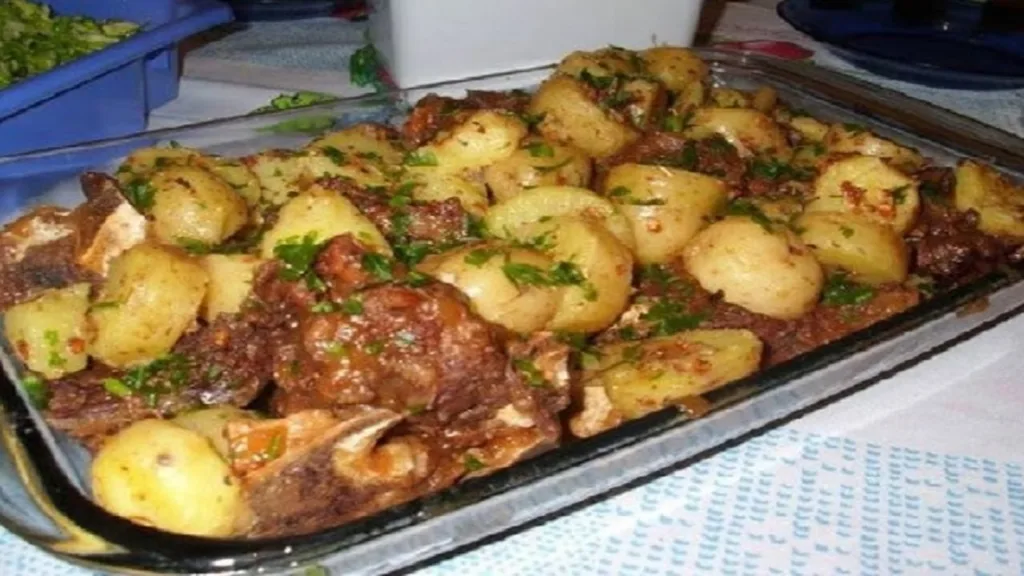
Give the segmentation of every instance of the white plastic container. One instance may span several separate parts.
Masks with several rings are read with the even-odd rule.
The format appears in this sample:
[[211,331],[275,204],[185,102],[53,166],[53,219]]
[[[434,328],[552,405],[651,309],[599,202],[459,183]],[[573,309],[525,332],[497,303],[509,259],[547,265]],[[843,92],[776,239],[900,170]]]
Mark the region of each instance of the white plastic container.
[[594,49],[609,45],[640,49],[657,44],[688,46],[692,43],[700,16],[702,0],[371,0],[370,35],[394,80],[401,88],[547,65],[556,62],[573,50]]

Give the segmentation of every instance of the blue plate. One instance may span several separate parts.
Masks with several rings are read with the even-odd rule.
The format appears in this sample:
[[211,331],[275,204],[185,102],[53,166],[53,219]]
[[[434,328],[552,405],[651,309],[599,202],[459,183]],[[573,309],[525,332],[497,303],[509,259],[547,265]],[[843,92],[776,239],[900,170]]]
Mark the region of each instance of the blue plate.
[[943,12],[914,19],[897,21],[892,0],[866,0],[842,3],[842,7],[820,7],[828,2],[820,0],[786,0],[778,5],[778,14],[798,30],[825,44],[839,56],[862,68],[885,77],[942,88],[978,90],[1011,89],[1024,87],[1024,32],[990,31],[982,3],[964,0],[947,0]]
[[345,0],[226,0],[233,8],[237,21],[291,20],[320,17],[329,17],[342,5],[352,3]]

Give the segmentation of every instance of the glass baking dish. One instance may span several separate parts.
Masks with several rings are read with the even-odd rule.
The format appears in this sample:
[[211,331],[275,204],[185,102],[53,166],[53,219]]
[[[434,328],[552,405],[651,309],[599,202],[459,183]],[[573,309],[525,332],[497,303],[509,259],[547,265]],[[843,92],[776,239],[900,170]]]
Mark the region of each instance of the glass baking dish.
[[[110,516],[90,501],[86,488],[87,453],[73,442],[52,433],[15,383],[15,361],[6,349],[0,355],[4,374],[0,386],[0,523],[30,542],[71,562],[96,569],[140,573],[312,573],[331,568],[348,573],[379,573],[408,568],[534,523],[668,469],[686,465],[731,443],[877,381],[881,377],[1024,310],[1024,285],[1012,271],[1002,271],[936,297],[907,312],[707,395],[711,411],[699,419],[684,410],[666,409],[589,439],[569,441],[562,447],[487,476],[355,522],[307,536],[259,540],[211,540],[165,533]],[[37,203],[77,204],[82,196],[75,175],[85,169],[111,170],[121,156],[135,148],[170,141],[222,154],[242,154],[273,147],[296,147],[311,138],[288,128],[342,126],[365,121],[400,122],[410,103],[429,92],[458,96],[469,88],[507,89],[535,87],[552,69],[544,68],[326,104],[300,110],[228,119],[84,145],[0,159],[0,214],[4,221]],[[809,65],[729,52],[703,51],[716,83],[742,88],[772,85],[786,102],[823,118],[862,124],[882,135],[916,147],[944,165],[966,156],[990,162],[1013,177],[1024,177],[1024,140],[933,106]]]

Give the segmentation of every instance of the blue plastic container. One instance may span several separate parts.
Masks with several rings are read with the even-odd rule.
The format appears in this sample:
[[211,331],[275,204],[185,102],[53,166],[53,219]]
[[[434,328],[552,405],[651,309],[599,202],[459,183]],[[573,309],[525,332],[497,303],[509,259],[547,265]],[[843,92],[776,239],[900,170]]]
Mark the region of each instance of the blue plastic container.
[[143,24],[143,30],[128,39],[44,73],[0,89],[0,156],[126,135],[144,130],[149,111],[178,97],[178,70],[177,43],[186,37],[231,20],[232,14],[228,6],[214,0],[48,0],[48,4],[58,13],[80,15],[101,19],[121,19]]

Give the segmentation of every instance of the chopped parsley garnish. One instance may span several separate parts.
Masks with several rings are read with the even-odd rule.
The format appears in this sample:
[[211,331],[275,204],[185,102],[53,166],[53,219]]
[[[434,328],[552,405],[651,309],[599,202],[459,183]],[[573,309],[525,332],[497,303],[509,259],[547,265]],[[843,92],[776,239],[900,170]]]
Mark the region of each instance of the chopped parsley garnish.
[[396,258],[411,268],[421,262],[429,255],[436,252],[435,248],[429,243],[422,241],[417,241],[404,244],[395,244],[394,249]]
[[486,468],[486,464],[470,454],[466,454],[464,457],[464,467],[467,472],[475,472]]
[[147,180],[140,178],[135,178],[124,186],[123,193],[125,197],[131,205],[141,212],[145,212],[152,208],[154,201],[155,189]]
[[384,91],[386,87],[380,78],[380,64],[377,50],[373,44],[369,43],[353,52],[350,57],[349,62],[349,69],[350,81],[355,85],[360,87],[373,86],[377,92]]
[[846,238],[851,238],[855,233],[854,229],[853,229],[848,226],[844,225],[840,225],[840,231],[842,235]]
[[594,76],[588,69],[584,68],[580,73],[579,77],[582,81],[599,90],[603,90],[609,88],[613,83],[615,79],[613,76]]
[[832,306],[858,305],[868,302],[874,298],[876,292],[872,287],[850,281],[845,273],[839,272],[829,276],[824,287],[822,301],[823,305]]
[[555,230],[550,230],[533,237],[512,241],[513,245],[544,252],[554,248],[555,242],[553,237]]
[[376,162],[383,161],[380,155],[374,152],[368,151],[361,151],[355,153],[355,157],[365,160]]
[[845,130],[853,134],[857,134],[868,131],[865,127],[859,124],[853,123],[843,123],[842,126]]
[[669,269],[662,265],[656,264],[650,264],[639,267],[638,271],[638,277],[641,282],[649,282],[655,284],[663,293],[676,287],[683,288],[688,292],[692,291],[692,287],[687,284],[680,278],[672,273]]
[[511,282],[517,285],[547,286],[552,285],[546,271],[534,265],[530,264],[515,262],[506,262],[502,267],[502,271]]
[[902,205],[906,202],[907,196],[907,192],[910,187],[909,185],[904,185],[893,189],[890,192],[894,205]]
[[316,275],[312,267],[318,254],[323,246],[316,241],[318,236],[316,232],[309,232],[303,238],[291,237],[277,244],[274,248],[274,257],[284,264],[279,273],[283,279],[291,281],[305,280],[309,289],[318,290],[323,289],[323,283]]
[[698,328],[702,322],[706,319],[706,315],[698,313],[696,314],[687,312],[686,308],[679,302],[666,299],[659,299],[652,304],[648,311],[641,315],[640,320],[652,323],[652,333],[656,336],[669,336],[687,330]]
[[692,110],[684,115],[671,114],[665,117],[663,124],[663,130],[670,132],[681,132],[688,128],[693,116]]
[[439,165],[435,154],[430,151],[414,151],[406,154],[403,160],[403,165],[416,167],[435,166]]
[[499,250],[479,248],[470,251],[464,258],[464,262],[469,265],[477,267],[481,267],[501,252]]
[[697,169],[699,165],[699,158],[697,150],[697,145],[695,141],[690,140],[685,143],[678,159],[673,165],[677,166],[683,170],[692,171]]
[[344,152],[333,146],[325,146],[321,148],[324,155],[328,158],[335,164],[340,166],[345,164],[347,160],[346,154]]
[[528,144],[525,148],[529,153],[531,157],[538,158],[546,157],[547,158],[553,158],[555,154],[553,148],[546,143],[542,142]]
[[523,358],[518,358],[513,360],[513,366],[524,378],[528,386],[535,388],[544,388],[550,386],[550,382],[546,379],[542,373],[531,360]]
[[323,346],[324,351],[331,356],[338,358],[346,358],[349,354],[348,347],[338,341],[325,342]]
[[778,160],[774,158],[756,158],[751,162],[748,173],[755,178],[760,178],[772,181],[794,180],[803,181],[810,179],[810,173]]
[[652,198],[642,199],[632,196],[632,191],[628,188],[624,186],[617,186],[609,191],[608,195],[620,202],[624,204],[639,206],[656,206],[666,204],[665,200],[658,198]]
[[573,157],[569,157],[561,162],[555,164],[549,165],[539,166],[533,165],[534,169],[541,173],[549,173],[555,171],[568,165],[573,161]]
[[389,281],[394,279],[394,273],[392,263],[385,255],[369,252],[363,255],[361,260],[362,268],[381,281]]
[[741,198],[729,203],[726,209],[727,215],[744,216],[748,217],[771,233],[773,221],[763,212],[759,206],[747,200]]
[[366,353],[372,356],[376,356],[381,354],[384,351],[385,345],[382,341],[376,340],[368,343],[365,349]]
[[565,286],[580,286],[584,291],[584,298],[590,301],[596,300],[598,296],[596,288],[586,277],[576,264],[565,261],[561,261],[554,264],[550,270],[544,270],[534,265],[515,262],[507,262],[502,266],[502,270],[506,277],[514,284],[521,286],[531,285],[544,287]]
[[188,384],[191,362],[187,357],[172,353],[146,364],[129,369],[119,378],[110,378],[111,382],[103,381],[104,388],[112,394],[124,397],[131,396],[140,396],[144,398],[149,406],[155,406],[160,394],[176,390]]
[[277,459],[283,454],[284,448],[284,433],[277,433],[272,436],[267,447],[261,455],[260,460],[265,462]]
[[340,311],[350,315],[361,315],[364,311],[364,306],[362,301],[354,296],[348,298],[341,303],[338,307]]
[[115,378],[106,378],[101,382],[105,390],[112,395],[123,398],[131,396],[133,390],[127,386],[122,380]]
[[407,285],[415,288],[424,286],[432,282],[431,277],[421,272],[414,270],[407,272],[406,281]]
[[600,359],[602,355],[599,349],[589,342],[587,334],[576,332],[561,332],[556,335],[558,341],[570,346],[573,350],[579,353],[583,356],[598,360]]
[[331,313],[335,311],[335,306],[333,302],[329,301],[322,301],[314,304],[310,307],[310,311],[314,313],[320,314],[324,314]]
[[208,243],[198,239],[183,237],[177,237],[175,240],[180,247],[190,254],[197,255],[209,254],[214,248]]
[[49,399],[49,390],[47,384],[40,376],[33,374],[28,374],[21,379],[21,385],[29,400],[36,408],[43,409],[47,407]]
[[533,128],[540,124],[544,119],[546,115],[545,113],[533,114],[528,113],[524,113],[520,115],[521,120],[526,124],[529,129]]

